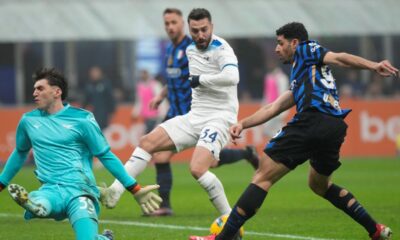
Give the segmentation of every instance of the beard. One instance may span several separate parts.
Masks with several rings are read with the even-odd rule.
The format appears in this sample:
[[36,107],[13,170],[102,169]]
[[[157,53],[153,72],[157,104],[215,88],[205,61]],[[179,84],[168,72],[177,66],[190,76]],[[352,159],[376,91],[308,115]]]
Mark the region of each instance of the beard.
[[195,42],[196,46],[197,49],[201,50],[205,50],[207,49],[210,42],[211,38],[207,39],[201,41],[197,41]]

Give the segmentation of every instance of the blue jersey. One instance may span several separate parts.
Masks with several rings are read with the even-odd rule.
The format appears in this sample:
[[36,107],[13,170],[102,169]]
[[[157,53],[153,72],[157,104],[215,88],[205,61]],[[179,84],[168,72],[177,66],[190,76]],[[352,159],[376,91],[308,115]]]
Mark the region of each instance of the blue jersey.
[[291,91],[293,92],[294,98],[296,104],[297,112],[302,112],[310,110],[316,110],[320,112],[343,118],[352,110],[346,109],[341,109],[339,103],[339,99],[335,81],[333,76],[329,67],[323,63],[323,59],[328,50],[320,45],[315,41],[304,41],[297,46],[291,71],[290,81],[291,85]]
[[87,195],[98,196],[95,178],[92,171],[92,162],[93,156],[98,156],[109,171],[127,186],[134,184],[136,181],[126,174],[120,161],[110,152],[110,148],[91,112],[65,104],[63,109],[53,114],[49,114],[44,111],[37,109],[24,114],[19,123],[16,133],[16,148],[8,160],[5,168],[0,177],[0,182],[7,185],[15,173],[15,169],[22,165],[23,153],[27,153],[32,147],[36,166],[35,174],[42,184],[59,184],[65,186],[73,186],[80,190],[82,194]]
[[176,46],[171,43],[168,47],[166,52],[165,63],[165,74],[167,82],[168,94],[168,98],[170,106],[167,116],[168,119],[176,116],[185,114],[189,112],[191,105],[191,89],[189,79],[188,81],[189,76],[188,59],[186,55],[186,50],[187,46],[191,44],[192,40],[186,35],[185,38]]

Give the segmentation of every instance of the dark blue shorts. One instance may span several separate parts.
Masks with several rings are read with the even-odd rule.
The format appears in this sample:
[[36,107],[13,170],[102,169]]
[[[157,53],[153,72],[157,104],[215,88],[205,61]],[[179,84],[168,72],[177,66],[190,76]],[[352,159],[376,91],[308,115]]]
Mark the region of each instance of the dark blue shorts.
[[299,165],[303,163],[309,159],[312,167],[320,174],[328,176],[340,166],[339,157],[340,149],[346,135],[347,125],[342,118],[339,118],[315,111],[310,111],[296,114],[292,120],[274,137],[270,141],[265,147],[264,152],[275,161],[283,164],[290,169],[294,169]]

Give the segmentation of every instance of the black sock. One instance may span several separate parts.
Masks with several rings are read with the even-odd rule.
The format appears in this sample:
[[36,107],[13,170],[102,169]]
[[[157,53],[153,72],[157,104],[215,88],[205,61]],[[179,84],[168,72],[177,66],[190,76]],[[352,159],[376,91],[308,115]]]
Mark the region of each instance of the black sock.
[[[340,192],[344,189],[339,186],[332,184],[325,194],[324,198],[331,202],[335,207],[339,208],[361,225],[372,235],[376,230],[376,223],[361,204],[359,203],[351,193],[346,190],[348,193],[341,197]],[[348,204],[351,199],[353,199],[356,201],[348,208]]]
[[162,202],[160,206],[161,207],[170,208],[170,194],[172,186],[172,171],[170,165],[170,163],[157,163],[155,164],[157,176],[157,184],[160,185],[159,192],[159,194],[163,201]]
[[[257,211],[261,206],[264,200],[267,195],[267,191],[264,190],[254,184],[250,184],[241,196],[236,205],[232,210],[226,223],[221,233],[217,236],[216,240],[232,239],[237,233],[247,220],[254,216]],[[238,212],[238,208],[244,211],[244,216]]]
[[247,158],[249,154],[247,150],[241,149],[222,149],[219,155],[220,159],[218,163],[218,166],[222,166],[221,165],[233,163]]

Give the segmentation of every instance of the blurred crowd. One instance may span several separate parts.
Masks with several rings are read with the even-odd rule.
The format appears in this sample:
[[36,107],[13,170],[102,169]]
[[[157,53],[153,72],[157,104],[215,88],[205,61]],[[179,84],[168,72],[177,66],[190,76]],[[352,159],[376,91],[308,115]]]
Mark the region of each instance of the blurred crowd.
[[[74,42],[73,59],[72,65],[67,65],[69,57],[67,53],[70,43],[52,43],[52,62],[55,67],[65,72],[68,78],[72,80],[70,86],[70,101],[79,103],[86,107],[91,108],[104,121],[100,123],[102,127],[107,125],[109,119],[104,112],[113,112],[117,103],[137,104],[139,100],[138,92],[144,76],[156,81],[158,86],[164,84],[162,65],[166,45],[168,41],[161,40],[154,43],[152,48],[156,46],[158,54],[150,65],[139,65],[138,62],[150,57],[146,56],[141,60],[135,52],[136,45],[129,41],[121,42],[112,41],[108,42],[95,41],[89,42]],[[276,42],[275,38],[242,38],[240,39],[228,39],[238,58],[240,71],[239,98],[241,102],[269,102],[288,87],[289,66],[281,64],[274,53]],[[388,78],[384,79],[367,71],[358,71],[337,68],[333,70],[340,98],[365,99],[371,99],[400,98],[400,78]],[[13,58],[9,57],[13,46],[12,44],[0,44],[0,63],[0,104],[9,105],[18,103],[15,95],[16,83],[16,68]],[[322,43],[331,46],[333,51],[340,49],[372,59],[384,59],[382,41],[379,37],[370,37],[366,52],[361,51],[360,37],[332,37],[317,39]],[[30,77],[33,71],[45,64],[43,51],[44,43],[23,43],[23,91],[24,95],[23,102],[29,104],[33,102],[31,92],[32,81]],[[390,59],[396,67],[400,65],[400,50],[394,48]],[[400,37],[393,36],[393,46],[400,42]],[[271,81],[271,76],[276,75],[285,80]],[[154,68],[154,62],[159,63],[158,67]]]

